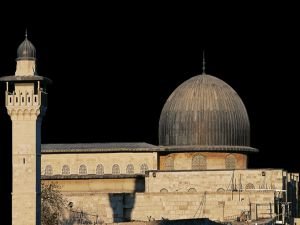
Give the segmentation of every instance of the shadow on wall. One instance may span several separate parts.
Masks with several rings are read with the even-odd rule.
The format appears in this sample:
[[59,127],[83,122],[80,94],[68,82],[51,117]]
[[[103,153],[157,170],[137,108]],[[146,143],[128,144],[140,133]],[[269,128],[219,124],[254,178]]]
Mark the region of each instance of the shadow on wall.
[[135,183],[134,192],[132,193],[111,193],[109,194],[109,198],[110,206],[113,212],[113,222],[127,222],[132,221],[132,211],[134,207],[135,204],[136,192],[144,192],[145,190],[145,181],[144,177],[138,177],[135,179]]
[[290,207],[291,212],[291,216],[293,217],[297,217],[299,216],[298,201],[299,201],[298,197],[299,195],[297,185],[298,187],[298,177],[292,174],[289,174],[287,175],[290,176],[289,180],[286,176],[287,188],[287,192],[288,194],[287,199],[288,197],[287,201],[291,203]]

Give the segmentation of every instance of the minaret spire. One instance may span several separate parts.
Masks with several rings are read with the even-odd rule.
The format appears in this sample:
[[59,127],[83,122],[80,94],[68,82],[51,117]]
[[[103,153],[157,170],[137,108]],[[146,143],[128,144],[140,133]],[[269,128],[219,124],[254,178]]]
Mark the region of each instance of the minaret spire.
[[202,59],[203,57],[202,66],[202,74],[205,74],[205,63],[206,65],[205,56],[205,50],[203,50],[203,55]]
[[25,32],[25,39],[19,46],[17,50],[17,60],[16,58],[17,63],[15,75],[18,76],[31,76],[36,75],[36,50],[33,44],[28,40],[27,35],[28,37],[27,29],[26,27]]

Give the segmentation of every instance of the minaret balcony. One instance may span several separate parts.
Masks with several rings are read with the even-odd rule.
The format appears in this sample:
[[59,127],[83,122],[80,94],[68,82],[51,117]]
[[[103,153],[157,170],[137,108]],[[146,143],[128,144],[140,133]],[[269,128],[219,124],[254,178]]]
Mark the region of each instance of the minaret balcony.
[[8,107],[12,107],[16,106],[21,107],[32,107],[30,106],[38,107],[42,105],[45,106],[47,105],[47,93],[41,90],[37,92],[39,93],[38,94],[28,93],[17,93],[13,92],[11,93],[7,91],[6,92],[6,106]]

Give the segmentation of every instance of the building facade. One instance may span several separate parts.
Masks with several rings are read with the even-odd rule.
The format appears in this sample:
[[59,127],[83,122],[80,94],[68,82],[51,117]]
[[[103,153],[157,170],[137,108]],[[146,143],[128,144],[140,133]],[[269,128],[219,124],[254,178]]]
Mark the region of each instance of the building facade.
[[[283,169],[249,169],[247,165],[248,155],[259,151],[250,146],[250,124],[245,106],[236,92],[225,82],[204,72],[200,75],[193,77],[181,84],[168,98],[162,110],[159,123],[159,146],[146,143],[101,143],[69,144],[40,144],[39,139],[40,131],[36,117],[23,112],[15,117],[22,121],[23,126],[13,130],[13,154],[22,154],[15,147],[20,143],[25,147],[29,141],[31,147],[36,143],[37,149],[30,148],[32,159],[36,159],[28,170],[21,168],[22,161],[19,155],[13,157],[14,182],[24,182],[24,173],[38,171],[30,180],[36,189],[35,196],[39,193],[39,174],[44,183],[56,182],[61,186],[61,190],[69,203],[66,211],[61,215],[65,224],[72,220],[78,224],[131,221],[143,221],[165,219],[208,218],[218,221],[236,220],[245,217],[252,220],[258,220],[262,218],[275,218],[280,222],[297,216],[298,208],[298,191],[299,173],[289,173]],[[8,82],[8,89],[6,97],[8,112],[14,111],[18,113],[19,107],[44,111],[46,106],[43,102],[35,107],[35,95],[41,96],[40,80],[47,82],[33,72],[32,62],[22,65],[17,60],[17,69],[15,77],[2,77],[1,80]],[[16,77],[26,76],[26,82],[16,82]],[[33,99],[23,103],[23,94]],[[41,167],[39,167],[39,149],[41,145]],[[23,135],[28,132],[32,134],[24,140]],[[13,211],[17,211],[17,207],[13,202]],[[25,67],[30,70],[23,73]],[[10,90],[11,84],[16,89]],[[31,126],[27,121],[33,121]],[[25,187],[19,187],[21,192]]]

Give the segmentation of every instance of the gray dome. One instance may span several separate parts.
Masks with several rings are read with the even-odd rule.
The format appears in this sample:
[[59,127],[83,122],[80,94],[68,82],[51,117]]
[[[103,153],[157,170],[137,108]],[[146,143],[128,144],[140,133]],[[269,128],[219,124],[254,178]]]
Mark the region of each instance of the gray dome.
[[25,39],[19,46],[17,50],[17,60],[35,60],[36,58],[36,50],[33,44],[27,39],[27,35],[26,34]]
[[[227,84],[223,81],[213,76],[203,74],[191,78],[180,85],[170,96],[166,102],[162,110],[159,123],[159,144],[165,146],[199,146],[203,149],[218,149],[222,151],[222,145],[225,152],[231,146],[239,147],[247,151],[248,147],[244,148],[244,146],[250,146],[250,125],[246,109],[242,101],[236,92]],[[254,149],[249,147],[249,151]]]

